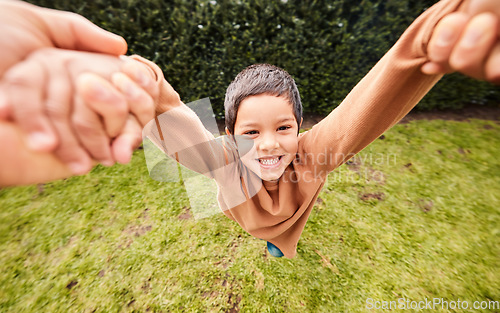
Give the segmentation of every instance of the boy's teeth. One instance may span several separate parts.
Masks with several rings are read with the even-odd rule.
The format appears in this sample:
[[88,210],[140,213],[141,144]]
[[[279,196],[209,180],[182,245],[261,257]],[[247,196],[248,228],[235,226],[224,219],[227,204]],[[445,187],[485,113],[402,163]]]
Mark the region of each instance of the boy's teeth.
[[262,163],[264,165],[272,165],[276,164],[279,160],[278,156],[277,158],[271,158],[263,159],[259,159],[260,163]]

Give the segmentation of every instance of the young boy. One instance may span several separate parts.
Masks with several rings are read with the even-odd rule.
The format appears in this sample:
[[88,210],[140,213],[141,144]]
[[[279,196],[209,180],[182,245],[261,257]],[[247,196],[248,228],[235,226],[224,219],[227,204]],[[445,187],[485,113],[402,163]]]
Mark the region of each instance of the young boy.
[[462,1],[450,0],[441,2],[428,10],[414,22],[396,44],[377,64],[334,111],[309,131],[299,135],[298,131],[302,121],[300,98],[294,81],[285,71],[270,65],[257,65],[249,67],[239,74],[228,88],[225,103],[227,137],[217,140],[208,132],[195,114],[181,102],[179,96],[163,78],[162,72],[155,64],[137,57],[153,71],[161,91],[156,101],[157,118],[148,124],[145,130],[146,135],[169,155],[188,167],[215,179],[219,188],[218,202],[225,215],[237,222],[252,235],[268,241],[269,251],[276,256],[293,257],[296,253],[296,246],[311,210],[328,174],[374,140],[411,110],[441,76],[423,74],[421,68],[429,60],[424,49],[440,19],[459,9]]
[[[218,202],[225,215],[235,221],[253,236],[266,240],[271,255],[292,258],[296,253],[296,246],[309,215],[328,174],[364,148],[409,112],[441,77],[440,75],[426,75],[420,70],[428,60],[425,49],[436,25],[443,17],[459,9],[463,1],[452,0],[441,2],[429,9],[410,26],[395,45],[356,86],[338,108],[307,132],[298,134],[302,119],[302,109],[299,94],[294,81],[284,70],[267,64],[253,65],[242,71],[228,87],[225,100],[227,138],[215,140],[192,111],[174,97],[172,101],[160,99],[162,114],[145,128],[144,134],[167,154],[189,168],[215,179],[218,187]],[[173,94],[170,85],[162,81],[161,71],[151,63],[159,79],[162,95]],[[241,136],[251,139],[253,147],[241,149]]]

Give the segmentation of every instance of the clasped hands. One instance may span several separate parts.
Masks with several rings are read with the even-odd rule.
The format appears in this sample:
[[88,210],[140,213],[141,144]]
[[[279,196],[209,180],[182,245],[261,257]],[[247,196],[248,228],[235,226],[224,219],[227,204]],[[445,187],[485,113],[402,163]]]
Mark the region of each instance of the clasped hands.
[[155,99],[158,95],[158,86],[153,72],[141,62],[121,56],[127,49],[125,40],[96,26],[81,16],[72,13],[42,8],[21,1],[5,0],[0,3],[0,18],[2,57],[0,61],[0,141],[5,150],[0,154],[0,186],[26,184],[48,181],[73,175],[87,173],[97,162],[109,166],[116,162],[127,163],[130,159],[132,152],[141,142],[141,132],[144,125],[155,116]]
[[67,165],[73,174],[85,174],[98,162],[109,167],[116,162],[127,163],[130,159],[132,150],[138,146],[141,140],[141,132],[146,123],[153,119],[155,111],[154,100],[158,93],[158,88],[150,73],[140,62],[124,57],[118,57],[102,54],[50,48],[42,48],[32,53],[28,58],[12,67],[6,72],[0,85],[0,91],[5,98],[3,108],[0,112],[4,120],[14,121],[24,133],[24,142],[29,149],[40,152],[50,152]]

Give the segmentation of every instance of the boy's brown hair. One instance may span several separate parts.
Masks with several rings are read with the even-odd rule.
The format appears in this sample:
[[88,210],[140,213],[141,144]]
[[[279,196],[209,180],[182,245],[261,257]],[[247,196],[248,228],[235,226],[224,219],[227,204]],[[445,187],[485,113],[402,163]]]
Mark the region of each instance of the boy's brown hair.
[[230,133],[234,135],[234,127],[236,120],[238,109],[241,102],[247,97],[256,95],[265,94],[275,96],[283,96],[289,101],[293,108],[294,114],[299,127],[302,119],[302,106],[298,89],[294,80],[289,73],[282,69],[273,65],[267,64],[255,64],[249,66],[239,73],[227,88],[224,105],[225,109],[225,124]]

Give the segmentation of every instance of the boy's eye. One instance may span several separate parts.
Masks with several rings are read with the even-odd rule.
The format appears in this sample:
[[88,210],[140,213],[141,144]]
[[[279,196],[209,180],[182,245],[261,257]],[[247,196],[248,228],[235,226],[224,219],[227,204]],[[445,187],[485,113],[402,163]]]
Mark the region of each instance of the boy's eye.
[[257,131],[253,130],[252,131],[248,131],[243,134],[247,135],[254,135],[258,133]]
[[278,131],[281,131],[286,130],[292,128],[289,126],[282,126],[278,128]]

